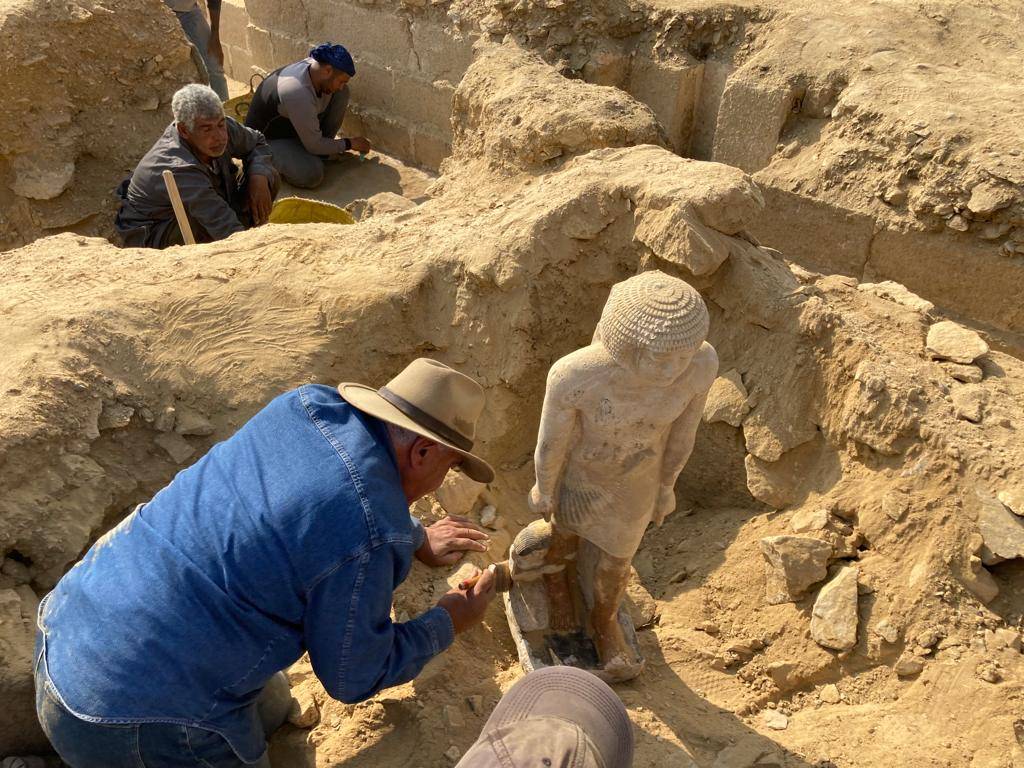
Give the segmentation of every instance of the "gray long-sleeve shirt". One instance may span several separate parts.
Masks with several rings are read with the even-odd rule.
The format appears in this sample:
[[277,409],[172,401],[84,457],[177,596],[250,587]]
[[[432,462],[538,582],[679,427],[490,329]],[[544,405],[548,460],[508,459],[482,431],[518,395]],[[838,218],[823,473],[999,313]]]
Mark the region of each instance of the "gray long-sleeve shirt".
[[159,236],[174,220],[174,213],[162,176],[164,170],[172,170],[186,212],[198,240],[218,240],[245,229],[238,215],[244,202],[232,158],[242,159],[247,175],[261,175],[268,178],[273,192],[279,184],[277,172],[272,164],[270,148],[262,134],[227,117],[228,145],[224,154],[207,164],[200,162],[178,132],[176,124],[172,122],[136,167],[123,198],[123,205],[115,223],[127,247],[156,246]]
[[307,58],[272,72],[259,86],[246,116],[246,125],[261,131],[265,130],[271,122],[280,117],[287,118],[305,149],[313,155],[328,156],[347,151],[345,140],[323,135],[319,116],[330,104],[332,94],[318,95],[312,83],[309,70],[315,59]]

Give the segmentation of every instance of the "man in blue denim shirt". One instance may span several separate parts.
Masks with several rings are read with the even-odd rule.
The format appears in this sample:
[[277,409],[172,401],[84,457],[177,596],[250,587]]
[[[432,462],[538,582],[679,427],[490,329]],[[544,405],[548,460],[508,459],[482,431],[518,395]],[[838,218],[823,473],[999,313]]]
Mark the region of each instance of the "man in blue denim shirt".
[[331,696],[352,703],[416,677],[424,664],[451,644],[455,633],[476,624],[495,592],[487,571],[470,591],[451,590],[435,607],[409,622],[393,623],[390,616],[393,591],[408,575],[413,555],[431,565],[452,564],[466,552],[486,550],[486,534],[467,520],[449,517],[425,529],[409,514],[408,505],[437,488],[453,466],[482,483],[494,478],[490,466],[470,452],[485,397],[478,383],[433,360],[419,359],[378,391],[357,384],[307,385],[276,398],[229,439],[217,445],[104,537],[64,576],[40,607],[36,663],[37,709],[43,727],[60,756],[74,768],[130,766],[267,765],[265,732],[256,701],[269,680],[308,651],[315,673]]

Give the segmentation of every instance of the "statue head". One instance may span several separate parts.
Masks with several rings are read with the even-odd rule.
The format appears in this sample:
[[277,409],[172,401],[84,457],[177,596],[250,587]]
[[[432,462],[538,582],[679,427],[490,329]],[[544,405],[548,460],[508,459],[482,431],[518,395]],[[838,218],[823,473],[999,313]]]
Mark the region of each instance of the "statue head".
[[709,327],[708,311],[699,293],[686,282],[656,270],[644,272],[612,286],[595,333],[595,340],[604,346],[615,361],[641,378],[656,384],[666,385],[676,380],[686,369],[706,338]]

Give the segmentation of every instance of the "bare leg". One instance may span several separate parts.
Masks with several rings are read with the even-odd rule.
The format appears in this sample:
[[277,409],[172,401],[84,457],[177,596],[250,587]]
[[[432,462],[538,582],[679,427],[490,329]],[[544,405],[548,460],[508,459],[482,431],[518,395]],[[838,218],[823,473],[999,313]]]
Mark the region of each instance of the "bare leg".
[[590,615],[595,642],[602,665],[610,673],[619,668],[630,677],[634,675],[627,672],[635,666],[634,652],[627,644],[618,620],[618,609],[626,589],[630,572],[630,560],[614,557],[601,551],[594,575],[594,605]]
[[545,557],[545,565],[566,564],[565,569],[544,576],[549,605],[549,627],[555,631],[569,631],[577,625],[570,581],[575,575],[575,556],[579,541],[578,536],[560,529],[557,525],[553,523],[551,543]]

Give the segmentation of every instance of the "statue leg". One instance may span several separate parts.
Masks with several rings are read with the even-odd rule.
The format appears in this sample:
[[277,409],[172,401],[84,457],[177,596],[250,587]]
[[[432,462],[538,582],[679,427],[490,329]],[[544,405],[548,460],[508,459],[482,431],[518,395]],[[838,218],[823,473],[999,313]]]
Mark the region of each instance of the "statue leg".
[[602,551],[599,556],[594,577],[594,604],[590,615],[595,643],[602,666],[611,671],[610,667],[623,667],[627,669],[634,667],[633,651],[627,644],[618,620],[618,610],[626,589],[630,573],[630,559],[616,558]]
[[565,568],[558,572],[547,574],[544,577],[549,606],[549,628],[555,631],[567,631],[573,629],[577,624],[571,586],[576,576],[575,558],[580,538],[575,534],[561,530],[557,524],[553,524],[551,542],[545,557],[545,565],[565,564]]

